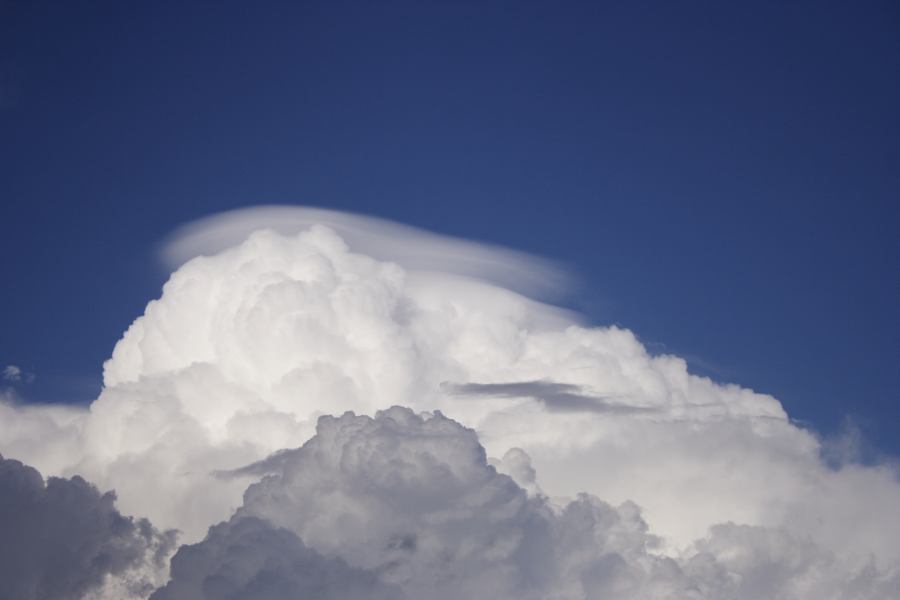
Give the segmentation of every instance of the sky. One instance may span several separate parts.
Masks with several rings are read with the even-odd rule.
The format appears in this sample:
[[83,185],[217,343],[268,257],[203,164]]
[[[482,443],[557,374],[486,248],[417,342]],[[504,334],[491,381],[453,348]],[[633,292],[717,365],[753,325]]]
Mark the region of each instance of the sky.
[[[0,251],[4,257],[0,328],[0,525],[36,542],[0,549],[0,581],[41,598],[198,598],[200,593],[296,595],[310,587],[341,597],[467,597],[584,599],[618,590],[620,597],[733,598],[888,598],[900,589],[900,533],[897,528],[900,387],[900,7],[894,2],[267,2],[65,2],[0,0]],[[180,241],[210,257],[172,263]],[[249,546],[247,569],[230,570],[226,557]],[[229,222],[243,234],[210,246]],[[331,228],[294,226],[314,214]],[[260,219],[279,231],[249,235]],[[443,556],[459,557],[448,576]]]
[[158,243],[185,221],[253,204],[303,204],[374,215],[448,234],[504,245],[563,262],[580,274],[580,286],[560,300],[597,323],[629,326],[654,350],[686,356],[696,372],[776,395],[799,418],[827,433],[839,430],[849,416],[883,451],[900,452],[894,425],[900,417],[899,299],[900,159],[900,11],[894,2],[628,3],[348,3],[205,3],[19,2],[0,3],[0,155],[5,289],[0,304],[0,359],[37,375],[25,395],[41,401],[84,402],[97,395],[101,365],[119,334],[158,291],[168,273],[157,261]]

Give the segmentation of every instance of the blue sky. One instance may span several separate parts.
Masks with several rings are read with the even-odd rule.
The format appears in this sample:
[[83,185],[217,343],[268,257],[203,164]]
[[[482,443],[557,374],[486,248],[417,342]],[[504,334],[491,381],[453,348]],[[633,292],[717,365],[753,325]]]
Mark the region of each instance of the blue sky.
[[652,350],[687,356],[694,371],[776,395],[794,417],[831,433],[850,415],[879,449],[900,453],[896,427],[900,414],[900,246],[896,234],[900,219],[900,7],[894,2],[753,2],[740,7],[719,2],[653,3],[271,3],[268,7],[230,2],[188,7],[178,3],[66,3],[0,2],[0,188],[4,292],[0,298],[0,365],[16,364],[37,377],[19,391],[32,400],[83,402],[97,394],[102,363],[123,331],[159,291],[166,274],[156,257],[158,243],[179,224],[219,211],[259,203],[299,203],[363,212],[459,236],[485,240],[561,260],[579,271],[583,283],[564,300],[597,324],[618,323],[634,330]]

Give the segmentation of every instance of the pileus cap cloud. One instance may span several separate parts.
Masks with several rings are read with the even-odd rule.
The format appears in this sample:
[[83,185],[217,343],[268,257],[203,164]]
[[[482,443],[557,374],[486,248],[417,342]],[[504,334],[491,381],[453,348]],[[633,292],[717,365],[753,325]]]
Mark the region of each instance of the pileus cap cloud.
[[215,254],[241,243],[254,231],[269,230],[285,235],[293,235],[317,225],[325,226],[336,232],[355,251],[380,260],[395,263],[408,270],[427,271],[488,280],[517,291],[543,295],[554,295],[573,281],[573,276],[560,264],[522,252],[489,244],[438,234],[376,217],[313,207],[269,205],[234,210],[218,214],[184,225],[171,234],[161,246],[160,253],[165,263],[173,269],[198,256]]

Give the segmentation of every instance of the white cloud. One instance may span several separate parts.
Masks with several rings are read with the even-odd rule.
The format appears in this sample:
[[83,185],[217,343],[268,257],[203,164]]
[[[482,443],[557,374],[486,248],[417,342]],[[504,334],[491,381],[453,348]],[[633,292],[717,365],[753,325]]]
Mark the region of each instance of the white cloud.
[[4,380],[13,383],[30,383],[34,381],[35,377],[34,373],[27,372],[17,365],[10,364],[3,368],[2,372],[0,372],[0,376]]
[[161,257],[170,268],[175,269],[194,257],[213,255],[241,243],[252,233],[259,230],[269,230],[285,235],[294,235],[315,226],[325,226],[335,232],[356,251],[379,260],[395,263],[408,270],[436,272],[488,280],[520,292],[542,295],[553,295],[572,280],[572,274],[560,265],[548,260],[498,246],[438,234],[379,218],[321,208],[272,205],[234,210],[217,214],[183,226],[173,233],[161,247]]
[[[230,249],[183,263],[120,340],[104,367],[105,388],[88,410],[0,405],[0,450],[56,475],[81,474],[104,489],[116,489],[123,512],[148,517],[160,528],[181,528],[188,542],[201,540],[209,525],[229,519],[249,484],[277,460],[234,472],[281,449],[296,447],[312,437],[318,416],[348,411],[369,415],[398,403],[419,412],[437,410],[475,430],[496,465],[535,497],[540,491],[554,498],[588,492],[615,506],[632,501],[641,507],[641,518],[660,541],[652,562],[679,559],[710,536],[711,527],[730,522],[814,548],[844,574],[872,557],[879,574],[900,563],[900,523],[890,517],[900,502],[897,474],[886,465],[826,464],[816,435],[792,423],[777,399],[692,375],[680,357],[651,355],[628,329],[584,326],[567,313],[509,290],[502,274],[545,273],[518,254],[510,264],[500,255],[440,237],[435,246],[422,232],[376,227],[376,234],[366,234],[367,220],[343,222],[345,236],[384,258],[396,257],[404,266],[354,252],[331,228],[311,227],[290,236],[262,230]],[[229,215],[227,235],[204,225],[178,237],[173,253],[234,241],[258,221],[242,222],[243,216]],[[328,556],[326,549],[304,534],[301,541]],[[389,252],[380,247],[386,231]],[[420,249],[427,261],[413,261]]]
[[15,365],[7,365],[3,370],[2,375],[4,379],[8,381],[12,381],[16,382],[21,381],[22,377],[22,372],[21,368]]

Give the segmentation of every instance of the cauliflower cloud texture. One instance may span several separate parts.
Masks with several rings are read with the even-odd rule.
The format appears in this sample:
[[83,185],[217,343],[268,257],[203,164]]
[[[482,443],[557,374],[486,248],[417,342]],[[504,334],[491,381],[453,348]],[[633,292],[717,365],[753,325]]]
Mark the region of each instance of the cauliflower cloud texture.
[[[172,561],[171,581],[153,597],[292,598],[368,597],[636,598],[889,598],[897,596],[900,484],[891,465],[823,460],[823,445],[814,433],[793,423],[775,397],[690,374],[681,357],[651,354],[627,328],[586,326],[577,316],[527,297],[540,281],[556,281],[552,267],[513,253],[321,211],[294,216],[280,211],[277,231],[258,213],[233,215],[183,234],[169,249],[206,253],[183,263],[119,340],[104,367],[104,389],[88,409],[0,402],[0,451],[56,477],[80,477],[117,495],[117,511],[153,522],[154,531],[179,530],[182,546]],[[107,568],[102,577],[88,576],[81,595],[124,597],[125,575]],[[151,560],[143,562],[146,581],[156,581]],[[150,543],[142,556],[159,552]]]

